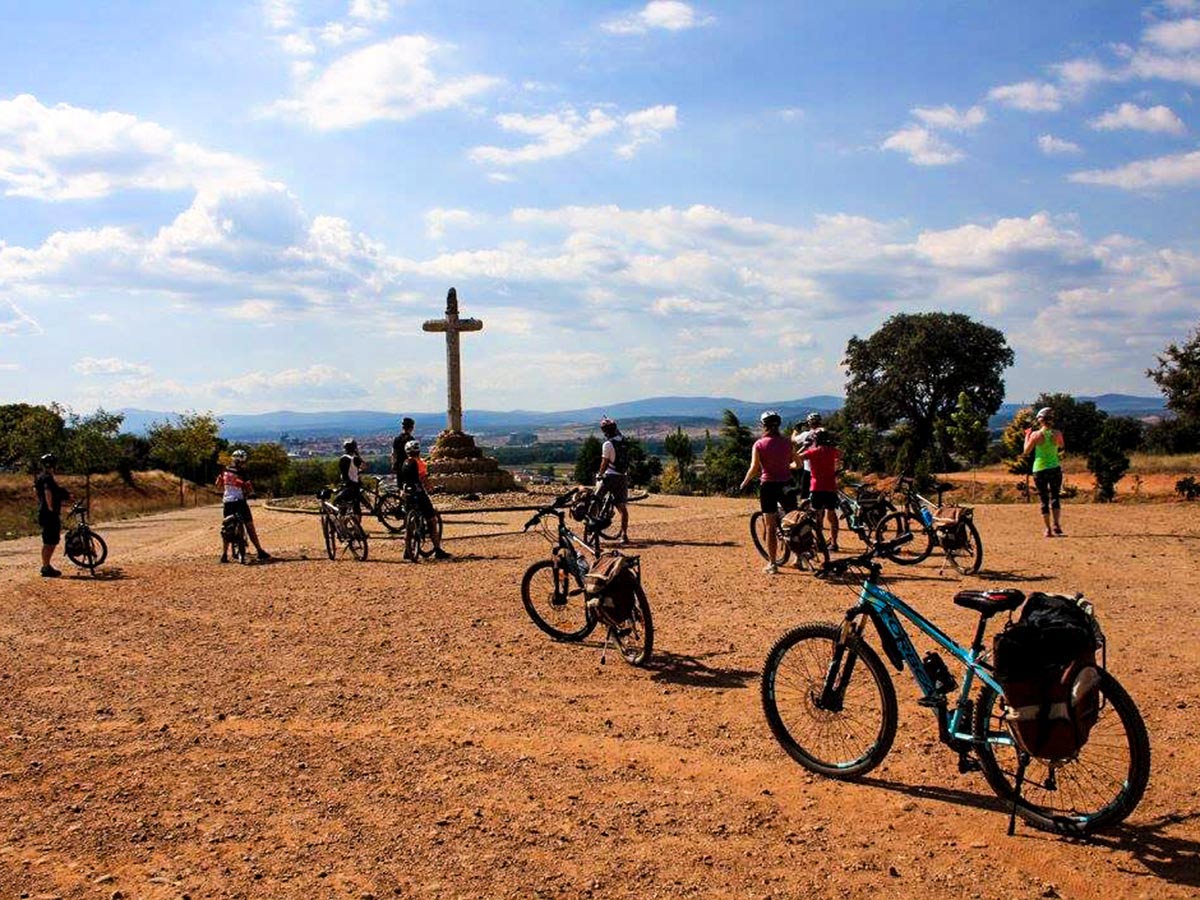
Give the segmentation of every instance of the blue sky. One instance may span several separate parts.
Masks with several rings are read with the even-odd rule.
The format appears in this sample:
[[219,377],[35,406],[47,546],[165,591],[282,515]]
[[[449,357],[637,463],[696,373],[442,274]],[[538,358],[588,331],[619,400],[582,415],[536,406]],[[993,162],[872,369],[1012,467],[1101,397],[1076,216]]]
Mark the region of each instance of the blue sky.
[[0,399],[225,412],[337,408],[438,410],[444,396],[444,347],[419,324],[440,314],[449,285],[486,328],[464,339],[465,401],[469,407],[560,409],[674,392],[765,399],[841,392],[844,344],[900,311],[959,310],[1004,330],[1018,358],[1006,377],[1012,400],[1045,391],[1154,393],[1143,373],[1164,345],[1200,323],[1200,0],[1155,2],[691,3],[268,0],[256,3],[0,2]]

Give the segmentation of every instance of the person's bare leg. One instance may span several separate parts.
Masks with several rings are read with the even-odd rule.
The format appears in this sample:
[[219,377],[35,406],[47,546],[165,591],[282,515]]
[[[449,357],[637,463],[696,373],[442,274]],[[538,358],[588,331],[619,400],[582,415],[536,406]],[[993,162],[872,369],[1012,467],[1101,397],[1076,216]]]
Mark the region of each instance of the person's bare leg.
[[54,545],[43,544],[41,551],[41,559],[43,568],[49,568],[51,564],[51,560],[55,547]]
[[1053,528],[1055,535],[1062,535],[1061,518],[1061,511],[1059,507],[1052,507]]
[[826,516],[830,524],[831,541],[829,545],[833,548],[838,548],[839,521],[836,510],[826,510]]
[[620,535],[622,542],[628,542],[628,510],[626,505],[622,504],[619,509],[621,524]]
[[777,513],[765,513],[762,520],[766,523],[767,531],[767,538],[768,562],[773,563],[777,557]]
[[258,554],[263,554],[266,552],[263,548],[259,541],[253,521],[246,522],[247,533]]
[[1046,537],[1053,537],[1050,513],[1043,512],[1042,516],[1045,528],[1044,533]]

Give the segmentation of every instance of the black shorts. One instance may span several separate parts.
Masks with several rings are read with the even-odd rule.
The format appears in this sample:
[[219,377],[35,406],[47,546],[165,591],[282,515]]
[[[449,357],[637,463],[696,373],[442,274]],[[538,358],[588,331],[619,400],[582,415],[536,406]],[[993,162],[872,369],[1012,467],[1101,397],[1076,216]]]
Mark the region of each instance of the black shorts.
[[38,521],[42,536],[43,546],[57,546],[61,539],[61,515],[48,511],[38,513]]
[[435,509],[431,499],[426,491],[420,491],[413,494],[410,498],[410,508],[417,508],[427,519],[435,515]]
[[802,468],[799,472],[799,495],[805,499],[811,494],[811,471]]
[[789,512],[797,508],[796,489],[788,482],[762,482],[760,486],[759,496],[760,508],[763,513],[774,514],[782,507],[784,512]]
[[226,501],[223,504],[223,515],[225,517],[236,514],[240,514],[244,522],[248,523],[252,521],[252,515],[247,501],[243,498],[242,500]]
[[810,500],[811,508],[815,510],[838,510],[838,495],[836,491],[813,491],[810,495]]
[[613,497],[615,506],[624,506],[628,499],[628,480],[626,474],[607,474],[602,478],[600,487],[596,495],[601,500],[606,493],[610,493]]

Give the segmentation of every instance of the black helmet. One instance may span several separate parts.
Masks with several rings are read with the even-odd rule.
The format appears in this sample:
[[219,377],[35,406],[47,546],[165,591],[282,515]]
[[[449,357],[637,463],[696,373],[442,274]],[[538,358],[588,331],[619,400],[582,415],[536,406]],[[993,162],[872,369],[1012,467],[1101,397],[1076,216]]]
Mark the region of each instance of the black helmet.
[[415,421],[410,417],[404,417],[401,421],[402,428],[405,430],[411,430],[415,425]]
[[346,453],[351,453],[356,452],[358,449],[357,441],[353,438],[344,440],[343,447]]
[[40,462],[43,467],[48,468],[53,466],[57,466],[57,458],[55,454],[51,453],[46,453],[40,457]]

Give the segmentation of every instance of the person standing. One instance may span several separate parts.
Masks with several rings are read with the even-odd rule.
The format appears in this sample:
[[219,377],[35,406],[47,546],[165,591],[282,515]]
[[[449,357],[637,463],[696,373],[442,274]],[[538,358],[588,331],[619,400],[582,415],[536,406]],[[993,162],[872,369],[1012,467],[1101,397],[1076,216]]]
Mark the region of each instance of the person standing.
[[401,422],[402,430],[393,440],[391,459],[392,472],[399,477],[399,471],[406,458],[405,448],[409,442],[415,440],[414,430],[416,421],[409,417],[404,417]]
[[[246,475],[245,467],[248,455],[244,449],[239,448],[232,451],[230,465],[217,477],[215,485],[223,490],[223,516],[240,515],[245,526],[246,532],[256,550],[259,561],[268,561],[273,557],[261,546],[248,502],[254,492],[253,485]],[[228,563],[229,542],[223,532],[223,545],[220,563]]]
[[775,574],[778,570],[775,560],[777,556],[777,526],[780,509],[785,513],[796,509],[796,495],[790,490],[795,452],[792,442],[781,434],[780,427],[782,422],[780,414],[769,409],[759,417],[764,435],[753,445],[750,466],[738,490],[745,490],[755,478],[759,479],[759,501],[766,527],[768,562],[763,571],[768,574]]
[[366,467],[359,453],[356,439],[350,438],[343,442],[344,453],[339,460],[339,469],[340,489],[335,499],[339,506],[350,506],[356,521],[361,521],[361,475]]
[[437,525],[436,512],[425,486],[427,469],[420,455],[421,451],[419,442],[415,439],[408,442],[405,447],[405,457],[398,471],[398,486],[405,494],[410,504],[415,504],[425,518],[434,544],[434,558],[440,560],[450,559],[451,555],[442,548],[440,530]]
[[1027,430],[1024,445],[1025,455],[1033,451],[1034,457],[1032,471],[1039,496],[1046,537],[1062,536],[1060,503],[1063,475],[1059,454],[1064,448],[1063,433],[1053,428],[1053,409],[1046,407],[1036,412],[1037,427]]
[[812,478],[812,490],[810,496],[810,502],[813,509],[818,511],[818,528],[822,527],[820,511],[826,511],[824,518],[828,521],[830,528],[830,539],[828,549],[835,552],[839,551],[838,542],[839,523],[838,517],[837,470],[841,456],[840,451],[834,446],[833,437],[828,431],[821,429],[814,436],[814,446],[800,453],[800,458],[810,463]]
[[[823,430],[822,417],[818,412],[810,412],[805,419],[803,428],[797,427],[793,432],[792,440],[798,451],[808,450],[814,445],[816,434]],[[812,475],[810,462],[805,460],[799,474],[800,482],[800,497],[805,498],[810,496]]]
[[51,578],[60,576],[62,572],[51,566],[51,559],[55,549],[61,540],[61,505],[70,496],[68,491],[58,485],[55,479],[57,460],[54,454],[48,453],[40,457],[41,473],[35,477],[34,485],[38,500],[38,523],[42,533],[41,566],[41,576]]
[[612,493],[615,507],[620,514],[620,543],[628,543],[628,474],[629,451],[628,444],[613,419],[603,416],[599,424],[605,439],[602,448],[600,467],[597,474],[598,488],[596,492],[597,507],[606,494]]

